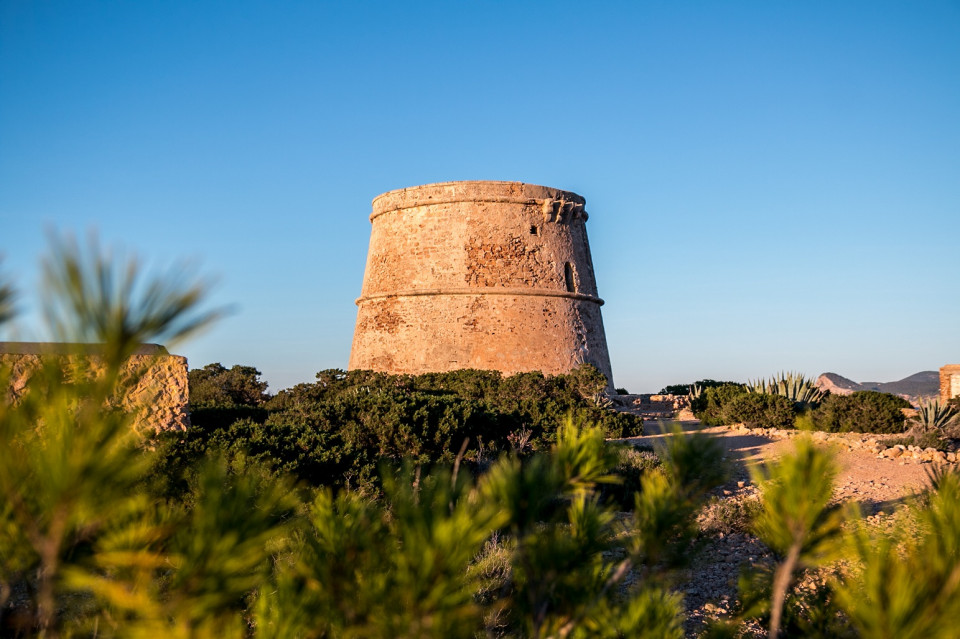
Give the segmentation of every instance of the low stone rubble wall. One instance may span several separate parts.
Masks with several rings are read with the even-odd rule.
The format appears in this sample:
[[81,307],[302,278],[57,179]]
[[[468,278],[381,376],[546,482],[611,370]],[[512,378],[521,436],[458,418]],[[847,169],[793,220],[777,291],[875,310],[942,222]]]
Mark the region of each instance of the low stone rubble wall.
[[674,418],[683,420],[694,418],[689,410],[689,404],[688,397],[684,395],[654,394],[630,394],[616,396],[617,402],[632,409],[646,418],[657,419],[667,419]]
[[796,430],[764,429],[751,429],[740,424],[728,427],[732,430],[778,439],[791,439],[808,433],[815,441],[845,446],[850,450],[859,449],[874,453],[880,458],[895,460],[902,462],[931,463],[960,463],[960,452],[954,450],[942,451],[932,448],[922,448],[910,445],[896,444],[895,441],[903,438],[905,434],[882,435],[858,433],[828,433],[817,431],[812,432]]

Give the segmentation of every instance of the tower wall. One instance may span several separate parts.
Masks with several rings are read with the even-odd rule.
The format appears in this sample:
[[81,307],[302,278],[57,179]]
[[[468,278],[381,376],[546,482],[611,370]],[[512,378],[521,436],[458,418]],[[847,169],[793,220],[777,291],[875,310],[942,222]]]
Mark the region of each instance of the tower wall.
[[550,374],[566,373],[582,362],[593,364],[613,383],[609,359],[586,229],[585,200],[572,192],[515,182],[449,182],[391,191],[373,199],[372,230],[349,367],[410,374],[471,368],[499,370],[507,374],[537,370]]

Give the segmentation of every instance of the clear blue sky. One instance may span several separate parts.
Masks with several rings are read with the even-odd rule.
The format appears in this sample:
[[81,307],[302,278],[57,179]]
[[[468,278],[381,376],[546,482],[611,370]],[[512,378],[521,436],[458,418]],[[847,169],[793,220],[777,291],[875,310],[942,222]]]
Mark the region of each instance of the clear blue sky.
[[616,384],[638,393],[700,378],[745,380],[788,369],[815,375],[828,370],[862,381],[889,381],[960,360],[960,10],[958,2],[403,2],[93,2],[0,0],[0,246],[2,271],[21,289],[19,338],[40,338],[34,296],[47,229],[98,232],[102,240],[162,264],[190,257],[219,282],[211,303],[234,305],[235,313],[180,350],[195,368],[214,361],[258,366],[274,390],[313,379],[316,370],[347,365],[368,240],[370,200],[389,189],[447,180],[494,179],[526,181],[576,191],[588,199],[588,227]]

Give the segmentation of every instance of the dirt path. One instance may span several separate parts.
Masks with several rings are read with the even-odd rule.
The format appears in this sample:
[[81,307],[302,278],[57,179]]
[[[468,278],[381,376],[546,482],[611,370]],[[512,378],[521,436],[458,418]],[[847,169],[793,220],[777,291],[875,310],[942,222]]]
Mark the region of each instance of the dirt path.
[[[750,533],[747,523],[750,503],[759,499],[758,489],[750,482],[750,468],[760,463],[770,463],[793,450],[795,431],[754,431],[728,426],[702,428],[698,421],[679,422],[684,431],[700,430],[718,438],[724,446],[731,465],[731,476],[726,483],[715,491],[699,520],[702,533],[697,551],[681,585],[688,615],[687,637],[696,637],[705,627],[707,621],[734,611],[737,596],[736,581],[745,565],[773,562],[774,558],[769,549]],[[875,437],[860,434],[828,435],[814,434],[815,440],[834,451],[839,473],[835,481],[834,499],[839,502],[857,501],[871,525],[892,528],[899,511],[927,486],[930,463],[912,459],[891,459],[878,456]],[[646,436],[624,440],[636,445],[661,446],[669,435],[670,422],[645,422]]]
[[[834,451],[839,471],[835,483],[835,498],[839,501],[855,500],[863,505],[865,514],[874,514],[880,510],[893,508],[928,486],[929,463],[913,460],[881,458],[868,444],[876,438],[860,434],[817,434],[820,444]],[[759,463],[768,463],[793,450],[793,439],[798,434],[794,431],[777,431],[770,434],[725,426],[717,427],[702,427],[695,420],[679,423],[684,430],[690,432],[698,430],[716,437],[721,441],[733,466],[732,476],[728,484],[749,480],[749,468]],[[648,434],[644,436],[625,440],[635,444],[658,447],[669,434],[670,422],[646,422],[644,427]]]

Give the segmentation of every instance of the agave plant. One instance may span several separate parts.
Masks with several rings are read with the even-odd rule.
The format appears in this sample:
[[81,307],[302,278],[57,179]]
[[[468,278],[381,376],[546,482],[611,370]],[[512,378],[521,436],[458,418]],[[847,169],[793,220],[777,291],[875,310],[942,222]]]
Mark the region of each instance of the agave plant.
[[688,402],[691,407],[695,401],[700,398],[703,392],[704,388],[700,385],[696,383],[690,385],[687,396]]
[[948,404],[941,404],[938,399],[921,399],[919,403],[917,416],[913,418],[923,432],[940,431],[952,421],[958,414],[956,409],[952,406]]
[[768,380],[748,381],[747,388],[748,392],[783,396],[797,404],[808,405],[817,405],[824,397],[824,392],[815,386],[814,381],[798,373],[786,373],[782,372]]

